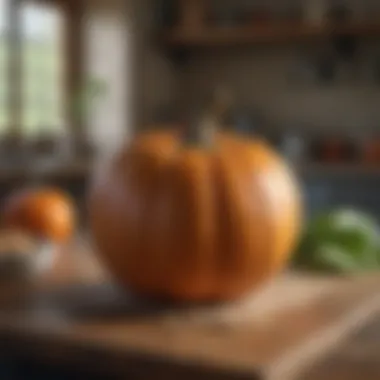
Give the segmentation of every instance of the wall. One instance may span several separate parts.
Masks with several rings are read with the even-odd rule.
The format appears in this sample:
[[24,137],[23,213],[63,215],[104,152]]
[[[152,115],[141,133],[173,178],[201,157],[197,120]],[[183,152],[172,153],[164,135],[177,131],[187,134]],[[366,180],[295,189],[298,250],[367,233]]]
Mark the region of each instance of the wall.
[[154,30],[155,0],[140,0],[135,2],[133,12],[130,12],[129,24],[133,26],[133,38],[135,45],[134,53],[135,61],[135,68],[134,72],[137,79],[134,89],[134,94],[138,101],[136,105],[136,109],[138,113],[136,122],[140,127],[155,121],[157,112],[161,108],[174,103],[178,92],[177,87],[180,73],[173,62],[168,57],[156,39],[157,31]]
[[[255,108],[269,120],[280,127],[285,126],[306,129],[355,131],[358,126],[365,129],[380,128],[380,85],[374,82],[367,66],[368,62],[363,58],[362,65],[359,69],[359,77],[355,79],[340,79],[332,84],[324,84],[312,82],[308,79],[301,80],[300,73],[294,75],[290,74],[297,66],[297,57],[300,57],[300,48],[288,46],[283,48],[271,46],[267,48],[261,47],[253,48],[249,51],[234,51],[228,54],[201,54],[193,58],[184,69],[181,79],[181,85],[189,94],[189,99],[195,99],[198,94],[210,89],[218,83],[224,83],[233,90],[237,103],[243,106]],[[365,58],[372,51],[372,47],[362,47]]]
[[[259,45],[238,49],[225,49],[198,51],[182,70],[179,87],[188,95],[186,102],[190,105],[203,92],[208,91],[220,82],[230,87],[234,93],[238,104],[244,107],[257,109],[268,120],[270,125],[274,124],[280,128],[289,127],[310,131],[334,130],[355,133],[360,126],[361,131],[366,130],[380,129],[380,84],[375,84],[370,68],[376,57],[379,61],[379,45],[377,41],[372,42],[360,41],[359,46],[358,78],[342,78],[343,73],[338,74],[342,76],[330,86],[308,80],[301,81],[300,58],[304,60],[308,57],[316,57],[317,52],[327,52],[331,46],[331,41],[319,44],[312,41],[308,45],[288,44],[271,44],[267,46]],[[350,4],[356,13],[355,17],[359,18],[372,10],[375,16],[380,13],[380,4],[372,0],[351,0],[344,3]],[[283,9],[291,3],[296,4],[296,0],[274,0],[269,3],[262,0],[236,0],[248,5],[269,4],[277,11]],[[213,0],[221,8],[227,3],[231,4],[231,0]]]

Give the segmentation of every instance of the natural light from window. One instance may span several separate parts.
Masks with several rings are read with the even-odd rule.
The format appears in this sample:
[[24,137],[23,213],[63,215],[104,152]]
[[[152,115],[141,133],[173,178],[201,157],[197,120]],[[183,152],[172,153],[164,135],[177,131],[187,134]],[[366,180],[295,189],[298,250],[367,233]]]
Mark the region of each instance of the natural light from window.
[[7,78],[7,74],[8,60],[6,52],[6,48],[7,44],[6,40],[7,26],[7,11],[6,7],[8,0],[0,0],[0,132],[4,131],[9,124],[8,115],[8,95],[7,91],[8,87]]
[[26,135],[62,130],[64,117],[63,100],[63,48],[62,42],[63,20],[61,12],[55,7],[40,3],[26,2],[21,7],[23,46],[23,98],[22,102],[23,108],[23,130]]
[[[37,134],[61,131],[64,127],[64,77],[63,37],[63,16],[59,8],[41,2],[25,1],[19,6],[20,24],[17,30],[22,42],[22,50],[20,56],[22,60],[20,77],[22,89],[22,99],[20,99],[21,124],[21,130],[24,136],[33,136]],[[12,78],[9,74],[10,51],[9,36],[8,7],[12,0],[0,0],[0,133],[6,132],[14,123],[10,118],[10,111],[9,90],[12,86]]]

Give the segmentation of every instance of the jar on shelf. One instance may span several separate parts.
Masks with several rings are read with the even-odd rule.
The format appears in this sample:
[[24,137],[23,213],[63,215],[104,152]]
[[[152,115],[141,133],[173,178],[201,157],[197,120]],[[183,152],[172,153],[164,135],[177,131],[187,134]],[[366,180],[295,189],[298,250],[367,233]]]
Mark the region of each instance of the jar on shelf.
[[305,22],[310,25],[313,25],[318,26],[323,25],[326,20],[326,16],[327,10],[326,1],[324,0],[309,0],[305,2]]
[[185,0],[181,0],[180,5],[179,18],[180,28],[187,33],[195,34],[201,31],[205,25],[206,17],[206,11],[205,2],[202,0],[195,0],[189,1]]
[[315,149],[315,156],[317,160],[326,163],[342,163],[353,160],[355,155],[353,147],[347,139],[342,137],[336,136],[330,136],[319,140],[316,144]]
[[378,164],[380,164],[380,137],[378,136],[368,136],[363,142],[361,149],[361,154],[362,162],[369,165]]

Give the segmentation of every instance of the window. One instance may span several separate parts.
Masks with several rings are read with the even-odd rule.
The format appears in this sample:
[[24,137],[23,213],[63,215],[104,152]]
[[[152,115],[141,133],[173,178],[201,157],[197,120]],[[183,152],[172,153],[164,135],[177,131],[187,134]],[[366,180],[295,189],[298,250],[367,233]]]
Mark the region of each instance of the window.
[[68,67],[70,61],[65,53],[69,51],[65,34],[68,29],[65,24],[68,19],[68,7],[63,7],[64,2],[33,0],[0,0],[0,133],[4,134],[17,128],[23,136],[27,137],[46,132],[60,132],[68,122],[67,118],[68,114],[65,104],[68,89],[67,82],[75,82],[77,78],[73,76]]
[[20,8],[22,31],[22,69],[23,87],[22,92],[23,98],[21,102],[22,106],[22,129],[25,135],[33,135],[40,132],[49,131],[59,131],[64,123],[63,96],[64,83],[63,78],[63,64],[64,60],[63,53],[63,19],[62,14],[57,7],[42,3],[24,2]]
[[9,123],[8,114],[8,95],[7,88],[8,90],[7,75],[8,64],[7,45],[7,38],[6,40],[8,30],[7,15],[8,10],[6,0],[0,0],[0,134],[4,131],[6,127]]

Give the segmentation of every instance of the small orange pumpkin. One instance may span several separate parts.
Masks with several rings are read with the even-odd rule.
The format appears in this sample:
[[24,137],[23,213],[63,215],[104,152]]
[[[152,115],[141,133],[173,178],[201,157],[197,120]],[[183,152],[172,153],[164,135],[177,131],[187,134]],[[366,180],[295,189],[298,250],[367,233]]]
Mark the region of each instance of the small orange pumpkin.
[[57,189],[41,188],[39,189],[29,189],[11,194],[5,201],[3,213],[3,221],[6,227],[11,228],[16,228],[30,233],[34,235],[60,243],[66,242],[72,236],[75,225],[75,213],[73,204],[69,196]]
[[109,166],[95,182],[89,195],[89,211],[93,237],[100,256],[109,270],[121,284],[140,294],[183,301],[221,301],[232,300],[242,296],[282,269],[287,262],[298,237],[301,219],[301,198],[296,182],[283,160],[264,141],[247,139],[216,130],[218,119],[214,110],[197,129],[192,129],[188,137],[176,132],[150,132],[143,134],[121,150],[112,160]]

